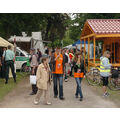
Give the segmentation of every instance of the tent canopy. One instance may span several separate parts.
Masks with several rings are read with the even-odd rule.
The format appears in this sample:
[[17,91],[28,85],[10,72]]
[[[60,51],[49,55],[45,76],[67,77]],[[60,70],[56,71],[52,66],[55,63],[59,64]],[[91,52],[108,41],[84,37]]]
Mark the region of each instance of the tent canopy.
[[8,45],[12,45],[10,46],[14,47],[14,45],[10,43],[1,37],[0,38],[0,47],[8,47]]
[[[80,40],[76,41],[76,42],[71,45],[73,46],[77,46],[75,45],[80,44]],[[81,43],[84,44],[84,40],[82,40]],[[86,44],[88,44],[88,41],[86,41]]]

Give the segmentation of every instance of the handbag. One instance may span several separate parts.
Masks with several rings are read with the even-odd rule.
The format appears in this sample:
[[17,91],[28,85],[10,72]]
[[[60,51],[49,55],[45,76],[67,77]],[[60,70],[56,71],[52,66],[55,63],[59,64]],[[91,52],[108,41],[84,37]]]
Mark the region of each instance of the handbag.
[[30,75],[30,84],[35,85],[36,85],[36,76],[34,75]]

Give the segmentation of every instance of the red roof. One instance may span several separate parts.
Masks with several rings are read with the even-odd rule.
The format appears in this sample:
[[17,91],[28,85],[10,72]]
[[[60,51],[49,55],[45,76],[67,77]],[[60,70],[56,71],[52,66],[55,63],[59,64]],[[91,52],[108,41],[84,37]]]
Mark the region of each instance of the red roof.
[[88,19],[87,21],[89,25],[96,34],[120,34],[120,19]]

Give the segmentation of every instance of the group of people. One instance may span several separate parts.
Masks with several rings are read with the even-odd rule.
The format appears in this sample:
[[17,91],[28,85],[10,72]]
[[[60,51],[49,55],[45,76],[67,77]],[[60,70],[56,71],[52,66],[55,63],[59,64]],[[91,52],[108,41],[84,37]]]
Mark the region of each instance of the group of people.
[[[76,90],[75,97],[78,98],[79,98],[80,95],[80,101],[84,100],[83,99],[83,95],[81,85],[82,79],[85,78],[86,71],[84,63],[84,48],[82,48],[79,52],[78,50],[74,51],[73,49],[66,49],[56,48],[55,50],[53,49],[47,48],[44,55],[42,55],[39,49],[37,49],[37,53],[33,47],[30,51],[31,56],[29,60],[31,69],[31,75],[36,75],[36,79],[37,83],[32,85],[32,93],[29,94],[32,95],[36,95],[34,100],[34,104],[38,104],[40,101],[40,97],[42,96],[43,92],[45,93],[44,98],[45,96],[45,104],[50,105],[51,103],[50,101],[49,103],[50,93],[50,89],[49,89],[52,82],[53,80],[53,84],[54,98],[58,98],[58,95],[60,100],[64,100],[63,85],[63,81],[67,82],[69,76],[73,76],[73,70],[74,72],[74,77],[76,81]],[[110,64],[109,60],[110,56],[110,52],[109,51],[105,51],[105,52],[101,58],[99,59],[101,60],[100,65],[100,74],[103,82],[103,86],[104,96],[108,96],[109,94],[107,91],[108,82],[108,78],[110,75],[111,64]],[[5,49],[2,56],[2,58],[1,60],[5,62],[2,62],[0,60],[0,66],[1,66],[5,63],[6,68],[5,69],[6,73],[5,76],[5,80],[6,78],[5,84],[8,84],[9,72],[9,68],[11,68],[12,73],[14,80],[15,84],[16,82],[16,75],[14,67],[15,57],[15,55],[13,51],[11,45],[10,47],[9,45],[7,50]],[[59,83],[59,91],[58,88],[58,81]]]
[[[58,97],[58,95],[60,100],[64,100],[63,85],[63,81],[67,82],[68,80],[68,75],[71,76],[73,75],[73,68],[74,70],[74,77],[76,81],[76,90],[75,97],[78,98],[80,94],[80,101],[84,100],[83,99],[83,96],[81,86],[81,82],[82,80],[85,76],[86,71],[84,65],[84,61],[83,52],[81,51],[77,51],[74,53],[73,49],[69,50],[70,49],[66,49],[56,48],[55,50],[49,49],[47,49],[44,55],[42,55],[40,64],[38,66],[37,58],[35,53],[35,49],[31,49],[31,58],[30,62],[31,68],[31,73],[32,75],[36,75],[37,84],[36,85],[32,85],[32,91],[31,95],[33,95],[35,94],[34,104],[38,104],[40,101],[40,97],[42,96],[43,92],[45,93],[44,98],[45,96],[45,104],[50,105],[51,103],[50,101],[49,103],[50,93],[50,89],[49,89],[52,81],[53,79],[53,84],[54,98],[56,98]],[[59,83],[59,91],[58,88],[58,81]],[[69,70],[67,69],[70,68]]]

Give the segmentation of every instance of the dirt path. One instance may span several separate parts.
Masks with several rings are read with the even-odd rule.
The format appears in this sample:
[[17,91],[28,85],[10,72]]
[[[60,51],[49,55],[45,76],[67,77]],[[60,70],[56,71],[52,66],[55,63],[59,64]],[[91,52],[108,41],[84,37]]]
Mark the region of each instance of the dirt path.
[[31,91],[31,87],[29,83],[29,79],[27,78],[25,81],[18,84],[16,88],[6,96],[2,102],[0,102],[0,108],[111,108],[118,107],[115,103],[111,101],[107,98],[104,98],[96,93],[92,88],[85,83],[83,81],[82,85],[84,97],[84,101],[80,102],[79,99],[76,99],[74,93],[75,95],[76,84],[74,79],[72,77],[68,82],[64,82],[64,93],[65,99],[66,100],[62,101],[57,98],[58,99],[53,98],[53,96],[52,85],[50,90],[51,94],[51,97],[52,105],[48,106],[43,104],[45,102],[43,102],[44,100],[42,96],[41,99],[41,103],[38,105],[34,105],[33,102],[35,96],[30,96],[29,94]]

